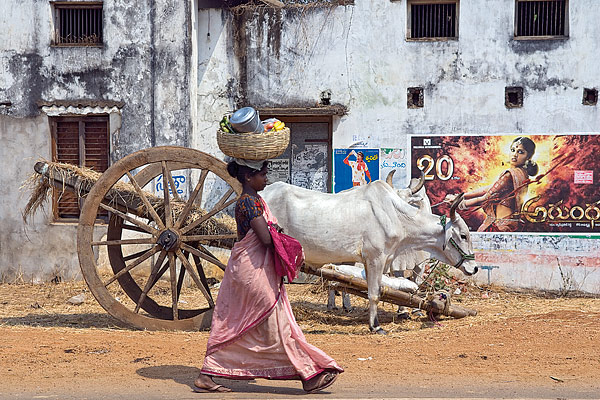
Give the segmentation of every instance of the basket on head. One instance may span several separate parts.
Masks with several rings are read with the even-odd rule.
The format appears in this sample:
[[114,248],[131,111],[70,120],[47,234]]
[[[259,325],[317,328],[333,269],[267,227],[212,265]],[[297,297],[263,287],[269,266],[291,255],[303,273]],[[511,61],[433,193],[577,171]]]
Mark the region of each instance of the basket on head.
[[290,129],[286,127],[279,131],[271,131],[260,133],[231,133],[220,130],[217,131],[217,142],[219,147],[224,154],[231,157],[252,160],[264,160],[277,157],[284,153],[289,145],[290,137]]

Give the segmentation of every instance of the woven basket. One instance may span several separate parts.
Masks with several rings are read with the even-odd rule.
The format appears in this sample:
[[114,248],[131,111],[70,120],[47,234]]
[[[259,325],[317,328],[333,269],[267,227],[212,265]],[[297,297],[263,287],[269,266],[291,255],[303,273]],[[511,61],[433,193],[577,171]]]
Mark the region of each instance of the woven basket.
[[219,147],[224,154],[235,158],[239,158],[251,160],[264,160],[277,157],[283,153],[289,145],[290,137],[290,129],[286,127],[279,131],[272,131],[260,133],[228,133],[221,130],[217,130],[217,142]]

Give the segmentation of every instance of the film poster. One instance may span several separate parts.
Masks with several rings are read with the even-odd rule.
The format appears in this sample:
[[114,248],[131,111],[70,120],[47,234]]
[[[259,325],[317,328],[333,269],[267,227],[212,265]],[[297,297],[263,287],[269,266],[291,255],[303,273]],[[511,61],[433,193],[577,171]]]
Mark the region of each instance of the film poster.
[[576,234],[587,233],[600,233],[600,187],[598,183],[600,176],[600,135],[596,133],[579,134],[519,135],[514,134],[479,136],[466,135],[438,136],[417,135],[410,136],[411,165],[411,177],[418,177],[424,171],[426,182],[426,188],[435,214],[448,213],[450,201],[458,194],[464,193],[464,202],[458,211],[472,231],[489,232],[552,233]]

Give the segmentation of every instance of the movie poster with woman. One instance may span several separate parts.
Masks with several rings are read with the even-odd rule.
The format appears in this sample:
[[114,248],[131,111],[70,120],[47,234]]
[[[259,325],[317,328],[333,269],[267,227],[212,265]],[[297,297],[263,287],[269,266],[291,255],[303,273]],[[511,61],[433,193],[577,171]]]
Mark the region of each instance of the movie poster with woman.
[[598,183],[600,176],[600,135],[596,133],[532,135],[520,134],[490,135],[457,135],[439,136],[413,135],[409,137],[411,154],[411,177],[419,177],[422,170],[425,175],[427,191],[435,214],[447,213],[451,202],[460,194],[464,192],[464,197],[457,209],[472,231],[508,233],[514,232],[529,233],[600,234],[600,187]]

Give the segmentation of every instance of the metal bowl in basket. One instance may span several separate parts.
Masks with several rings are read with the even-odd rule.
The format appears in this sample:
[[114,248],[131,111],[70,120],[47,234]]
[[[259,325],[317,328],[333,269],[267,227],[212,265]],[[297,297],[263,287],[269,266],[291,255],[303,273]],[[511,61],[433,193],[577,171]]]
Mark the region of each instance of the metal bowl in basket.
[[217,132],[217,142],[219,147],[224,154],[231,157],[252,160],[264,160],[277,157],[283,153],[289,145],[290,137],[290,129],[286,127],[279,131],[272,131],[260,133],[230,133],[219,130]]

